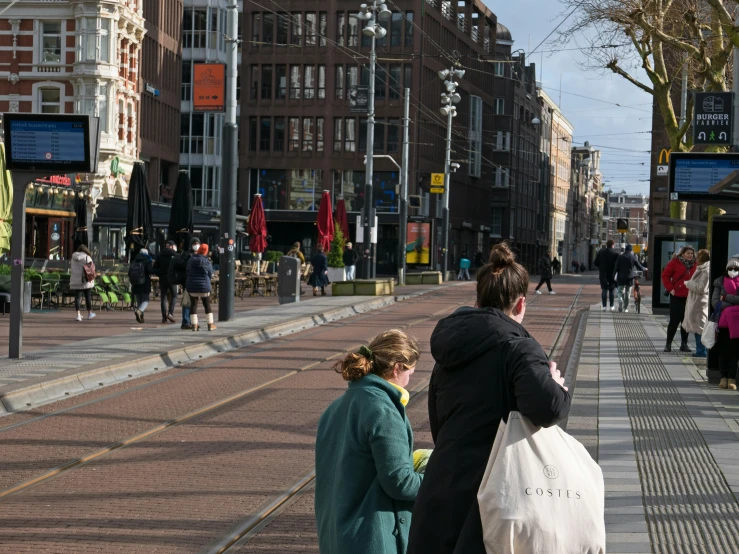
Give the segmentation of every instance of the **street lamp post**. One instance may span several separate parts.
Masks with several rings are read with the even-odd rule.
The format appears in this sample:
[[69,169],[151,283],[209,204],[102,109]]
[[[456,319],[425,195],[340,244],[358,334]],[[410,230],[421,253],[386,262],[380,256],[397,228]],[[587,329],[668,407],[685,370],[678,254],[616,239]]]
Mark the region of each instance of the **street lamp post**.
[[374,106],[375,92],[376,52],[376,39],[384,37],[388,32],[378,23],[378,20],[388,20],[392,13],[385,4],[385,0],[373,0],[369,3],[361,4],[357,19],[368,22],[362,30],[363,35],[371,37],[371,47],[369,64],[370,68],[368,94],[367,157],[363,217],[363,247],[364,253],[363,276],[366,280],[373,276],[374,258],[372,254],[371,233],[374,222],[374,213],[372,197],[373,175],[374,134],[375,114]]
[[445,184],[443,196],[442,221],[442,278],[446,280],[448,270],[450,221],[449,208],[450,182],[450,174],[459,168],[459,164],[451,162],[452,119],[458,114],[455,105],[461,101],[461,97],[456,91],[458,84],[454,79],[463,77],[466,71],[453,68],[439,71],[438,76],[443,82],[444,91],[441,95],[442,106],[439,112],[447,118],[447,130],[445,154]]

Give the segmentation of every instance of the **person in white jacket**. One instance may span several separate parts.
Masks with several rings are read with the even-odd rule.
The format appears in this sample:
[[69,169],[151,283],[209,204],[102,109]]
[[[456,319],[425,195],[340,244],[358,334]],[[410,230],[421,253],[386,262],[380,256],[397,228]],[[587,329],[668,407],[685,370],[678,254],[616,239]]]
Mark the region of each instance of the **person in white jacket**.
[[701,343],[701,336],[708,319],[709,290],[710,282],[709,276],[710,272],[710,254],[708,250],[702,249],[696,255],[696,269],[692,277],[685,284],[689,291],[686,305],[685,316],[681,326],[689,333],[695,333],[696,350],[692,357],[699,358],[707,358],[707,348]]
[[88,281],[85,275],[84,266],[92,263],[91,253],[86,246],[80,245],[76,252],[72,256],[71,264],[70,289],[76,292],[75,298],[76,318],[77,321],[82,321],[81,308],[81,299],[84,294],[88,315],[88,319],[92,319],[97,316],[92,310],[92,304],[91,295],[94,284],[94,280]]

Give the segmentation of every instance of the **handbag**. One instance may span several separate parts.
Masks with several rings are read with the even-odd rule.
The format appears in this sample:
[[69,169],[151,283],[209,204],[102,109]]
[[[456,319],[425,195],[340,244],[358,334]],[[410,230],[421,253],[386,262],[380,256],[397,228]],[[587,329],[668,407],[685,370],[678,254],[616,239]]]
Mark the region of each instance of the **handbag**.
[[483,530],[483,539],[487,554],[605,554],[606,540],[604,513],[604,483],[601,469],[581,444],[557,426],[546,428],[538,428],[518,412],[514,411],[509,414],[507,423],[501,422],[477,496]]
[[722,310],[722,303],[719,301],[711,316],[705,326],[701,335],[701,342],[709,351],[717,343],[718,335],[718,323],[720,319],[720,315]]
[[190,308],[191,306],[191,297],[189,293],[185,290],[183,293],[182,297],[181,306],[183,308]]

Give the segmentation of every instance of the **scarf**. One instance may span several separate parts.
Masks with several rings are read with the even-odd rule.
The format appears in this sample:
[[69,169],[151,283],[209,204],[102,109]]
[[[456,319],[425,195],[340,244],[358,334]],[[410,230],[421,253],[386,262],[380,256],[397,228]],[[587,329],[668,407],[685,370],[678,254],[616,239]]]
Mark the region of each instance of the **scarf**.
[[390,382],[388,383],[391,385],[401,392],[401,397],[400,401],[403,406],[407,405],[409,401],[409,393],[407,390],[400,386]]
[[678,257],[678,260],[685,266],[687,270],[691,269],[695,263],[695,261],[693,260],[686,260],[686,259],[682,257]]

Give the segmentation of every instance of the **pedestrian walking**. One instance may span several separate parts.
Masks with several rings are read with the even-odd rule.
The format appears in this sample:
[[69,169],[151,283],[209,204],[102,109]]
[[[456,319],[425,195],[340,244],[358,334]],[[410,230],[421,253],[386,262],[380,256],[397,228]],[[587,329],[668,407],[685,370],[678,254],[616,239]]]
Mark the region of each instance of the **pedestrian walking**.
[[713,284],[712,304],[715,309],[721,309],[718,326],[718,339],[715,347],[718,351],[719,365],[721,376],[719,387],[723,389],[737,390],[736,381],[736,376],[739,363],[739,253],[728,261],[724,275],[716,279]]
[[413,506],[423,475],[414,470],[413,433],[405,411],[409,397],[407,387],[420,356],[420,349],[415,339],[398,330],[391,330],[381,334],[336,365],[335,369],[349,383],[347,391],[330,405],[319,420],[315,450],[315,511],[320,553],[325,554],[405,554]]
[[708,319],[710,276],[710,254],[708,250],[702,249],[696,254],[696,268],[690,280],[686,281],[685,285],[689,291],[686,304],[685,315],[682,324],[684,330],[695,335],[696,349],[693,358],[707,358],[707,348],[701,343],[701,336]]
[[198,251],[189,259],[187,266],[186,290],[191,300],[191,311],[190,318],[193,331],[199,331],[199,324],[197,312],[199,300],[202,302],[207,320],[208,330],[212,331],[216,329],[212,312],[210,298],[211,290],[211,280],[213,276],[213,267],[208,255],[208,244],[200,244]]
[[594,265],[598,268],[601,291],[602,311],[606,311],[610,302],[610,311],[615,311],[614,297],[617,285],[615,277],[616,271],[616,261],[620,254],[614,249],[614,240],[608,240],[606,244],[598,253],[594,261]]
[[552,266],[553,274],[558,276],[561,272],[561,268],[562,266],[560,260],[555,256],[552,260],[551,264]]
[[359,256],[357,252],[353,250],[353,246],[351,242],[346,242],[345,249],[343,255],[343,262],[345,267],[346,277],[346,281],[351,281],[355,280],[356,270],[356,264],[359,258]]
[[162,323],[175,322],[174,313],[177,296],[177,284],[169,281],[169,268],[176,256],[176,246],[174,241],[170,240],[166,242],[165,247],[157,257],[153,265],[154,272],[159,276],[160,299],[162,318]]
[[618,256],[615,266],[616,281],[618,288],[618,294],[619,312],[625,311],[627,314],[629,310],[629,302],[632,296],[633,290],[634,279],[636,275],[635,268],[637,268],[641,271],[646,271],[633,253],[632,244],[627,244],[624,253]]
[[131,264],[129,268],[128,274],[136,304],[134,311],[137,322],[141,323],[145,322],[144,312],[148,306],[150,300],[151,286],[151,275],[154,273],[152,260],[147,249],[142,248]]
[[459,266],[459,272],[456,280],[461,280],[463,279],[469,281],[470,279],[470,272],[471,262],[466,252],[465,252],[460,259]]
[[295,242],[290,250],[286,254],[286,256],[297,258],[301,260],[301,264],[305,264],[306,261],[304,256],[300,249],[301,245],[300,242]]
[[500,423],[512,411],[520,412],[538,426],[550,427],[568,415],[571,400],[555,363],[549,361],[543,349],[523,326],[529,278],[527,270],[515,261],[515,256],[506,244],[498,244],[493,248],[489,263],[479,271],[477,281],[477,308],[462,307],[438,323],[431,337],[431,352],[436,363],[429,386],[428,401],[430,428],[435,445],[415,504],[407,554],[486,554],[477,495]]
[[183,293],[181,302],[182,316],[181,329],[186,330],[192,329],[190,314],[191,300],[189,295],[186,290],[187,269],[187,265],[191,257],[199,250],[201,243],[199,238],[193,238],[190,243],[190,249],[183,249],[183,252],[174,258],[171,262],[168,271],[169,282],[183,287]]
[[540,281],[535,289],[536,295],[541,295],[540,289],[545,282],[546,284],[550,295],[557,294],[553,290],[551,285],[552,269],[550,258],[550,255],[547,251],[540,259],[537,266],[540,277]]
[[69,288],[75,292],[76,321],[82,321],[81,308],[81,300],[84,295],[88,315],[87,319],[92,319],[97,316],[92,310],[92,303],[91,294],[95,284],[95,267],[90,252],[86,246],[80,245],[77,250],[72,256],[71,262],[70,281]]
[[667,338],[664,352],[671,352],[673,339],[679,327],[680,328],[681,338],[680,352],[691,352],[687,343],[689,334],[680,325],[684,318],[689,289],[685,285],[685,281],[689,280],[695,271],[695,253],[692,246],[684,246],[670,261],[666,266],[661,275],[662,282],[666,290],[666,294],[670,296],[670,317],[667,332]]
[[325,286],[329,284],[327,258],[325,254],[323,245],[319,244],[317,247],[317,251],[312,257],[310,262],[312,266],[312,273],[309,280],[309,284],[313,287],[313,296],[317,296],[318,288],[320,288],[322,297],[326,295]]

